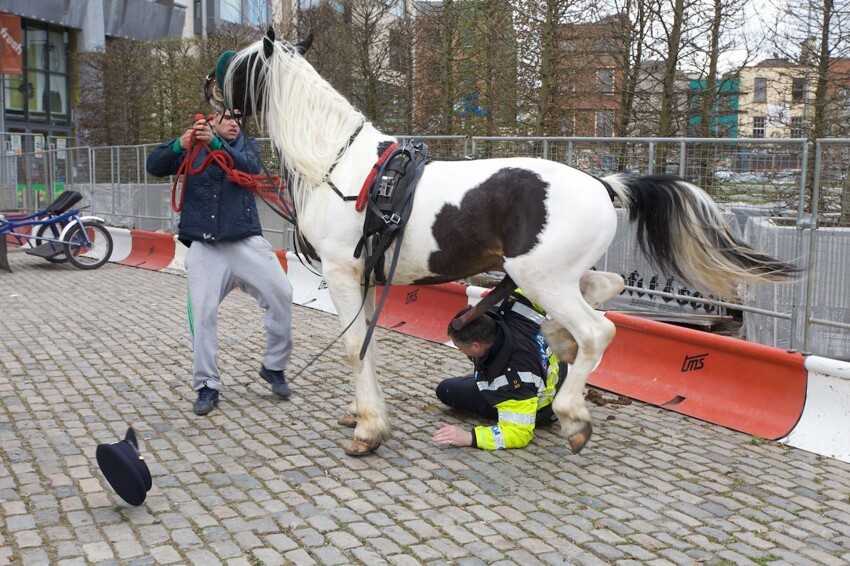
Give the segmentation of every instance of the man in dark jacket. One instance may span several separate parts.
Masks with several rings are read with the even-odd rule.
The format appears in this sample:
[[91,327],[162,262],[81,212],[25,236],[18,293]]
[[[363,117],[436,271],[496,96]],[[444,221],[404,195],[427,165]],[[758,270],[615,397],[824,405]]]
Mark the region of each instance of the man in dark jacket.
[[[179,240],[190,247],[185,259],[189,289],[188,315],[194,350],[193,387],[198,394],[192,410],[200,416],[209,413],[218,401],[222,383],[216,362],[217,348],[217,314],[220,303],[229,292],[237,287],[253,296],[266,312],[264,320],[267,340],[260,376],[271,385],[275,394],[286,398],[291,392],[284,375],[292,346],[291,327],[291,286],[271,244],[263,237],[254,195],[247,189],[227,179],[226,173],[214,160],[201,172],[186,178],[179,229]],[[223,150],[233,158],[233,169],[252,174],[260,172],[259,149],[254,139],[244,137],[233,114],[228,111],[214,116],[211,122],[200,119],[178,139],[160,144],[148,157],[146,166],[149,174],[161,177],[175,174],[186,157],[191,140],[207,143],[212,150]],[[198,169],[208,154],[203,148],[192,166]]]
[[517,290],[487,313],[470,322],[462,330],[456,330],[449,324],[448,335],[461,351],[472,359],[474,366],[474,375],[445,379],[436,388],[437,397],[446,405],[499,421],[494,426],[477,426],[470,431],[453,425],[442,425],[432,438],[436,444],[454,446],[470,446],[488,450],[525,447],[533,437],[535,426],[547,426],[556,421],[550,407],[566,370],[551,351],[540,333],[540,325],[547,319],[541,308],[530,301]]

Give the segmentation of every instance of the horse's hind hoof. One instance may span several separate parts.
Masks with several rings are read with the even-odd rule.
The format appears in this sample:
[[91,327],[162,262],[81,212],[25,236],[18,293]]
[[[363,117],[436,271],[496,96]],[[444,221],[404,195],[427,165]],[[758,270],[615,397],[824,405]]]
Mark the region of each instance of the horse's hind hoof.
[[355,428],[357,424],[357,417],[349,412],[346,412],[341,415],[337,421],[339,425],[349,428]]
[[592,424],[587,421],[581,430],[568,437],[568,442],[573,453],[578,454],[586,445],[589,441],[592,435]]
[[354,438],[345,449],[345,455],[356,457],[362,457],[373,453],[381,445],[380,441],[373,444]]

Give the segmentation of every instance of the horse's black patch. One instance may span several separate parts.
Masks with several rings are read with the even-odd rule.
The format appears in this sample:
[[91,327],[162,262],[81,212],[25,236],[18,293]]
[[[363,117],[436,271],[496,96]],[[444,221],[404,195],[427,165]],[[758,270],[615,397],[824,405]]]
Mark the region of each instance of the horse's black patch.
[[548,221],[544,202],[549,184],[545,182],[534,171],[518,168],[503,168],[464,195],[459,207],[446,204],[436,216],[432,231],[439,249],[429,257],[429,270],[439,275],[415,281],[420,284],[426,284],[452,281],[489,270],[502,269],[504,258],[516,257],[529,252],[539,241],[539,236]]
[[[263,98],[266,93],[265,76],[261,71],[262,65],[255,63],[256,58],[261,55],[254,53],[234,68],[232,79],[232,87],[230,93],[225,93],[226,102],[230,108],[240,110],[244,118],[250,116],[263,106]],[[255,86],[256,102],[249,97],[249,86],[252,82]],[[249,76],[249,69],[254,69],[254,77]],[[253,107],[255,103],[258,108]]]

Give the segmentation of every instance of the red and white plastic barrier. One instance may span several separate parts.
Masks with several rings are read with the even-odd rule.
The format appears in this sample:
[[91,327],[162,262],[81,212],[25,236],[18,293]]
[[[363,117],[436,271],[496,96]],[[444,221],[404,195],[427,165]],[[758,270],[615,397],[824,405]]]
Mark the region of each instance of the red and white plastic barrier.
[[605,314],[617,327],[617,334],[607,350],[599,366],[591,375],[589,381],[591,385],[746,433],[774,440],[787,436],[794,428],[801,416],[806,399],[807,374],[802,355],[744,341],[612,312]]
[[850,463],[850,361],[841,361],[815,356],[808,356],[805,360],[805,367],[808,372],[806,403],[801,417],[792,431],[781,442],[799,448]]
[[[588,384],[741,432],[773,440],[850,463],[850,362],[809,356],[617,313],[609,312],[605,314],[617,327],[617,335],[589,380]],[[464,305],[477,303],[490,289],[451,283],[439,285],[393,287],[378,321],[380,326],[439,343],[449,343],[445,331],[450,320]],[[115,244],[112,261],[141,268],[184,272],[185,246],[175,245],[176,236],[110,228]],[[324,279],[307,268],[293,252],[276,251],[293,287],[294,303],[335,314]]]

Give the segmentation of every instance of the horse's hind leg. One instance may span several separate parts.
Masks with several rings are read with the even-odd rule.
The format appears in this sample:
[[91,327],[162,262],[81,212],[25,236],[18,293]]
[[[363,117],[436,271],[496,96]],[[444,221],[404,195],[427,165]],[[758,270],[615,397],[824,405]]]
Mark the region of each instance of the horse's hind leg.
[[601,305],[608,300],[621,293],[624,288],[625,282],[622,276],[616,273],[597,271],[587,271],[582,276],[580,280],[580,289],[582,297],[593,309],[597,309]]
[[355,265],[339,265],[323,262],[323,272],[343,329],[356,315],[357,319],[343,336],[347,353],[354,377],[355,391],[355,399],[349,406],[349,410],[355,410],[356,422],[354,437],[346,449],[347,454],[357,456],[369,454],[378,448],[384,440],[390,436],[390,429],[385,402],[376,376],[374,360],[375,343],[371,344],[363,360],[358,357],[367,329],[365,312],[359,311],[362,298],[362,268]]
[[[580,280],[580,290],[583,298],[594,310],[615,296],[621,293],[624,287],[624,281],[621,275],[608,272],[586,271]],[[570,364],[574,363],[578,349],[578,344],[569,332],[554,320],[550,320],[543,324],[541,331],[549,344],[560,360]]]
[[[549,307],[548,311],[556,323],[563,326],[578,346],[568,377],[554,399],[552,407],[561,424],[561,433],[568,441],[573,452],[579,453],[590,439],[592,432],[592,419],[585,403],[583,394],[587,379],[615,335],[615,326],[600,313],[591,308],[576,289],[575,293],[561,294],[545,302]],[[553,323],[547,323],[544,334],[553,351],[558,357],[566,360],[571,353],[557,335],[552,334]]]

